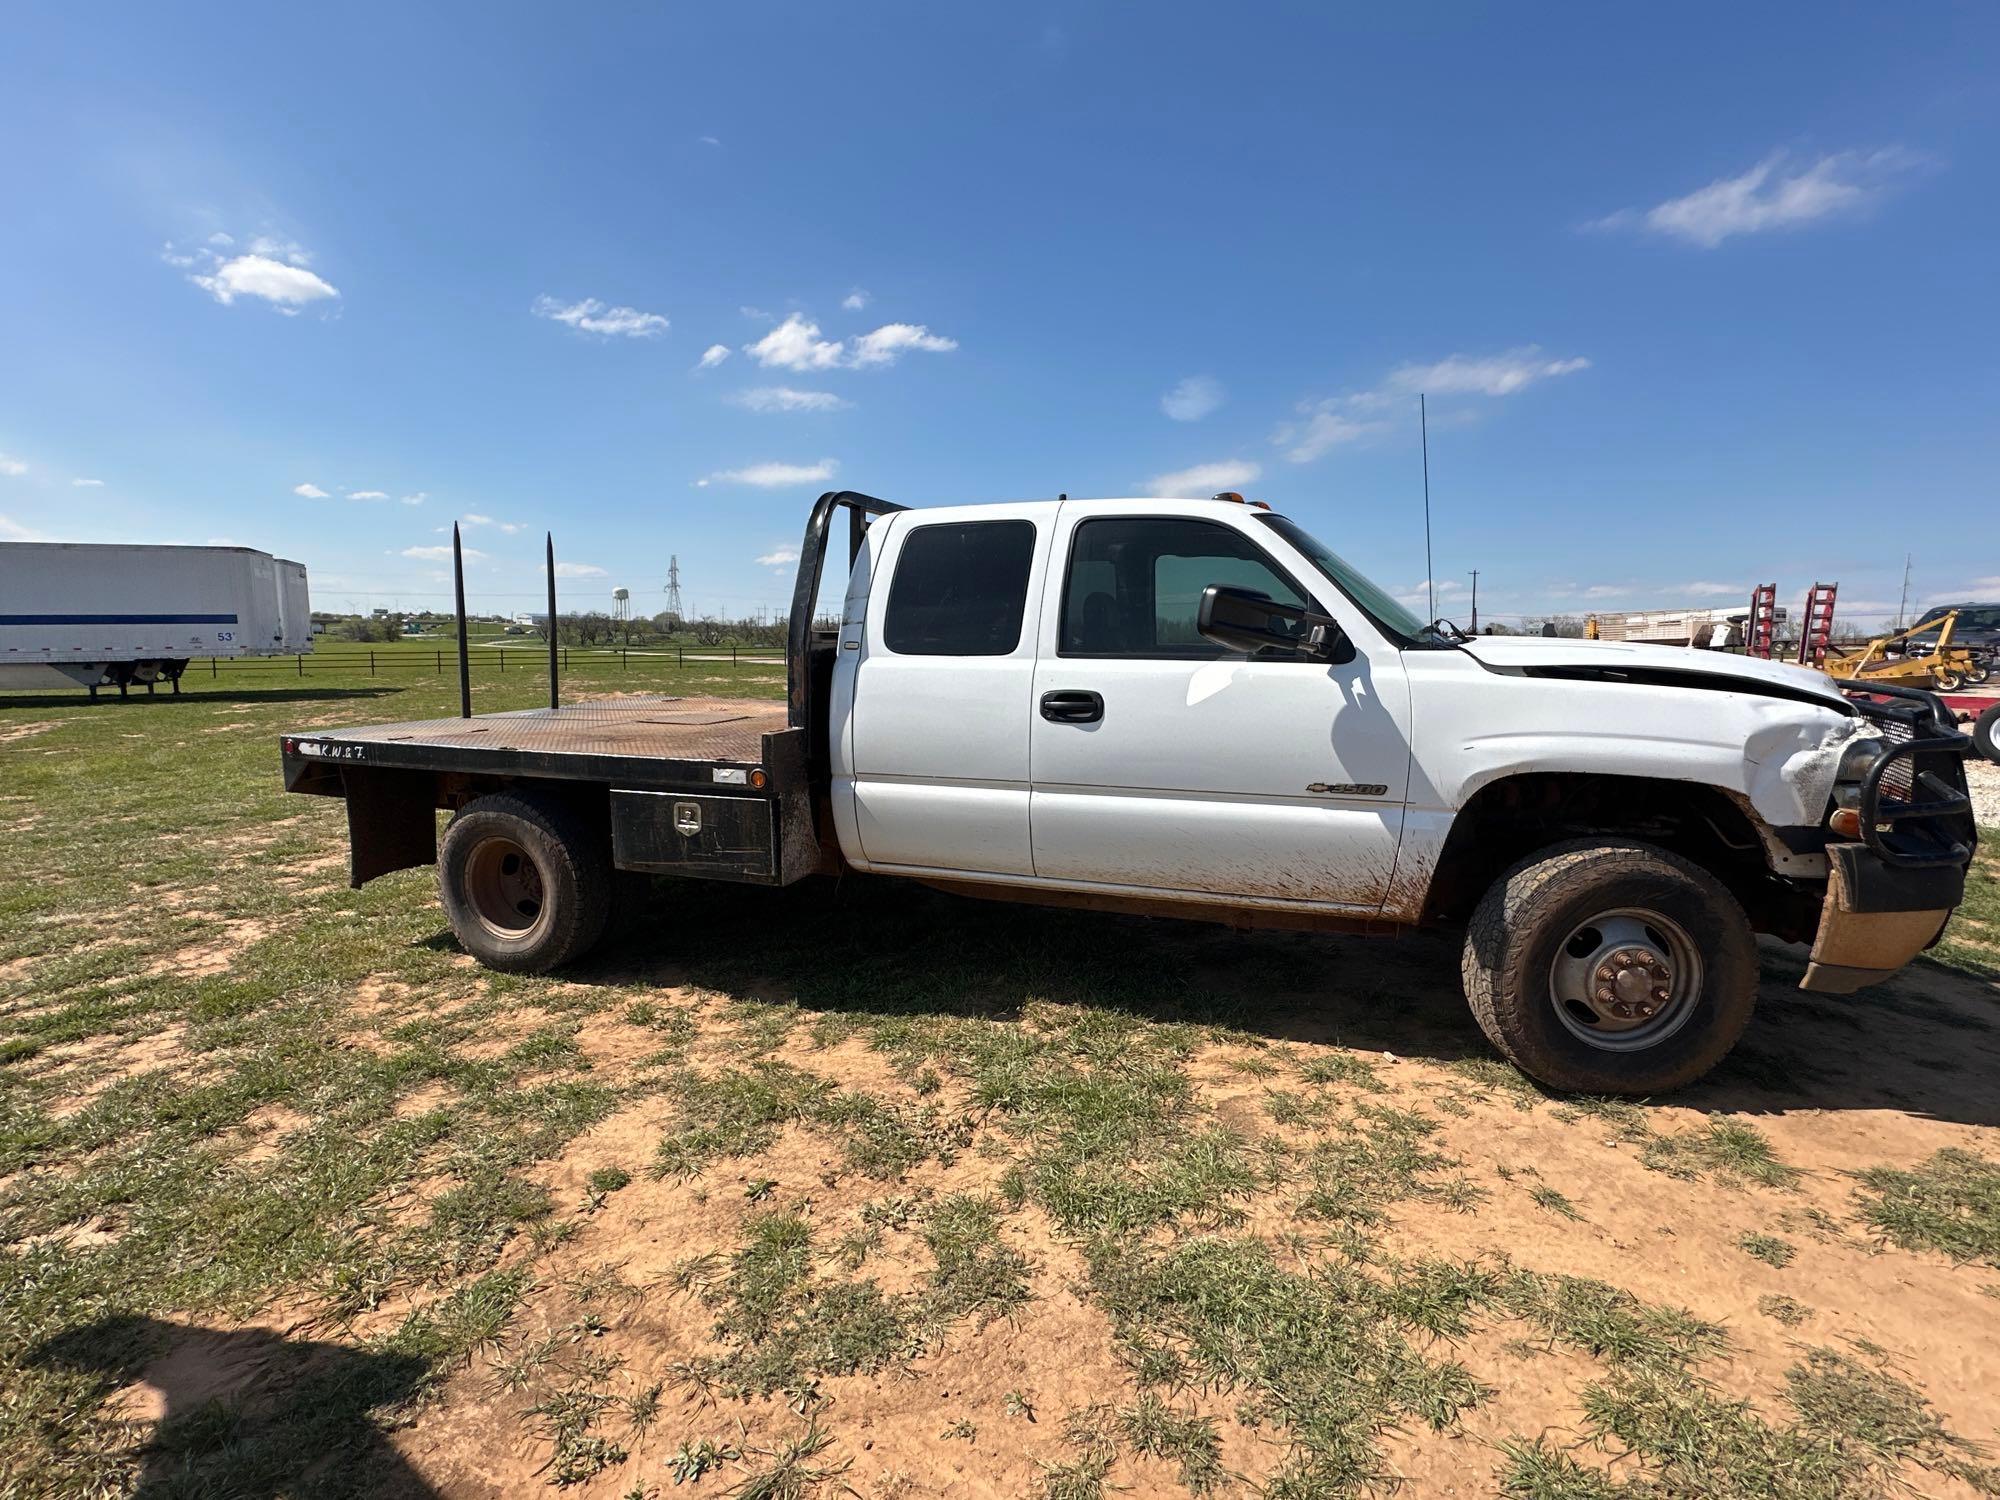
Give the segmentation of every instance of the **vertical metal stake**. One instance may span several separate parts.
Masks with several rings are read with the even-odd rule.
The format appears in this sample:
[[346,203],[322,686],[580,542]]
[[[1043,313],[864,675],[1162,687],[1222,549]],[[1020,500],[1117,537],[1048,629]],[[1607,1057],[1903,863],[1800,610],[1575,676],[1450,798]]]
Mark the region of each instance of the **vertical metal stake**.
[[458,655],[461,707],[461,718],[472,717],[469,667],[468,630],[465,604],[462,549],[459,524],[454,521],[453,538],[455,609],[458,637]]
[[547,641],[549,657],[549,705],[552,711],[559,707],[557,620],[557,604],[552,532],[545,532],[547,584]]

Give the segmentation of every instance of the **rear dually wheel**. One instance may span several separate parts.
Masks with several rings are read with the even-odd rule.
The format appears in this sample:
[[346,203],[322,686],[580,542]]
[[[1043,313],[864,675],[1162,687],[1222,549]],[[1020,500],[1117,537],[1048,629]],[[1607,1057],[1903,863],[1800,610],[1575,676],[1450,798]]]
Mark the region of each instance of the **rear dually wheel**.
[[543,974],[583,954],[601,937],[609,911],[611,871],[606,839],[572,810],[551,800],[497,793],[471,802],[454,817],[441,840],[438,862],[440,898],[455,935],[464,948],[490,969]]

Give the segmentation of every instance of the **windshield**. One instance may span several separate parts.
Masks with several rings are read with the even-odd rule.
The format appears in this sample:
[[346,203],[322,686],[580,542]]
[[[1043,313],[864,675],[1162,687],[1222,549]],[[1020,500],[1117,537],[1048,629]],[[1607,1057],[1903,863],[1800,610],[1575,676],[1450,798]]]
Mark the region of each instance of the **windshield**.
[[1370,579],[1289,519],[1266,511],[1257,517],[1307,558],[1324,577],[1371,618],[1376,625],[1399,644],[1431,643],[1444,639]]

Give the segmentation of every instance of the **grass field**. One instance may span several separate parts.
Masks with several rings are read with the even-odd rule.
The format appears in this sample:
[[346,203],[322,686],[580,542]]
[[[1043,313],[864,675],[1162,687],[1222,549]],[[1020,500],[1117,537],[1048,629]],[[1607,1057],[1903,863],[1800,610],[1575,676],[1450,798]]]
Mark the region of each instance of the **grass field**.
[[[2000,1391],[2000,835],[1989,836],[1964,914],[1936,958],[1851,1001],[1799,993],[1800,952],[1768,946],[1758,1020],[1716,1077],[1667,1105],[1550,1098],[1490,1056],[1458,997],[1454,943],[1260,934],[977,903],[868,879],[774,891],[659,883],[576,971],[545,980],[488,974],[457,950],[423,870],[347,890],[340,804],[283,794],[273,742],[280,730],[452,712],[451,676],[190,681],[183,698],[0,697],[0,1495],[693,1495],[697,1496],[1263,1494],[1287,1500],[1379,1491],[1562,1499],[2000,1494]],[[781,664],[573,665],[565,690],[782,694]],[[534,705],[545,681],[511,669],[478,678],[477,709]]]

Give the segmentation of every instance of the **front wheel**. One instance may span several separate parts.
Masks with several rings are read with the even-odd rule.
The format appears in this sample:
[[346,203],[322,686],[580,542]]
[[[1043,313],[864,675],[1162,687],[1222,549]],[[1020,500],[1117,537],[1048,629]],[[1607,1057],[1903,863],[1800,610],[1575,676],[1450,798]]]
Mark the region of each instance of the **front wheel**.
[[510,972],[547,973],[587,951],[603,933],[611,902],[611,866],[606,841],[572,810],[554,802],[510,794],[494,794],[469,802],[449,823],[439,848],[438,875],[441,901],[454,932],[463,947],[487,967]]
[[1944,692],[1955,692],[1964,685],[1965,679],[1963,672],[1953,667],[1938,667],[1933,669],[1933,675],[1936,687]]
[[1683,1087],[1712,1069],[1737,1042],[1754,1008],[1757,974],[1754,936],[1740,904],[1711,874],[1677,855],[1641,843],[1576,843],[1546,849],[1515,866],[1491,887],[1475,910],[1463,950],[1462,975],[1469,1006],[1489,1040],[1523,1072],[1553,1089],[1604,1094],[1656,1094]]
[[1973,735],[1975,746],[1979,753],[1992,763],[2000,764],[2000,704],[1995,704],[1982,712],[1975,724]]

